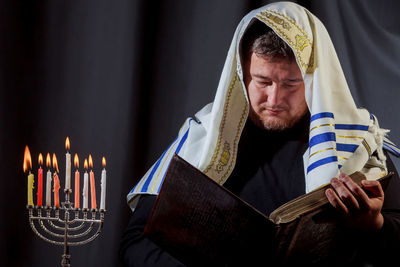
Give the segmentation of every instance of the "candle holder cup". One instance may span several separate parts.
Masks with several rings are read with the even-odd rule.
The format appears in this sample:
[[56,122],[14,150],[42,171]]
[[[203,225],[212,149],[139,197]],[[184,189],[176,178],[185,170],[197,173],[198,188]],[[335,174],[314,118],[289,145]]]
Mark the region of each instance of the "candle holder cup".
[[64,190],[65,196],[65,202],[61,202],[61,207],[36,206],[26,205],[29,212],[29,222],[34,233],[47,242],[64,247],[61,263],[61,267],[70,267],[70,259],[69,246],[78,246],[86,244],[94,240],[100,233],[103,226],[105,211],[104,209],[98,210],[94,210],[82,209],[73,207],[73,203],[69,200],[72,190],[68,189]]

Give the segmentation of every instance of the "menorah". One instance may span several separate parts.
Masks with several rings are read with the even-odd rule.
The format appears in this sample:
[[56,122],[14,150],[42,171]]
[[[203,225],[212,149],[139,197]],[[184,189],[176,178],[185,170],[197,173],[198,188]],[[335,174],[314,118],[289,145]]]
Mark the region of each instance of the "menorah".
[[30,226],[39,237],[47,242],[56,245],[64,246],[64,251],[62,256],[61,265],[63,267],[70,267],[70,258],[69,247],[83,245],[93,241],[100,233],[103,225],[105,210],[90,209],[83,209],[73,208],[73,203],[69,201],[69,197],[71,190],[64,190],[65,196],[65,202],[62,202],[62,207],[44,207],[28,205]]
[[[43,157],[41,153],[39,155],[39,160],[37,196],[37,205],[33,205],[34,174],[31,173],[32,167],[31,155],[28,146],[25,147],[23,170],[25,171],[29,170],[28,179],[27,196],[29,215],[29,222],[34,233],[44,240],[54,245],[64,246],[64,252],[62,255],[61,266],[64,267],[70,266],[70,254],[69,250],[70,246],[77,246],[86,244],[94,240],[100,233],[103,226],[105,211],[106,181],[105,158],[102,158],[103,169],[101,173],[101,194],[100,209],[97,209],[96,201],[95,178],[93,167],[93,160],[89,153],[89,162],[85,158],[84,168],[85,166],[83,195],[83,209],[80,208],[80,185],[79,160],[77,154],[75,154],[74,163],[76,168],[75,175],[75,203],[70,201],[71,189],[71,155],[69,152],[69,139],[67,136],[66,143],[66,176],[64,193],[65,195],[65,201],[60,203],[59,192],[60,186],[58,165],[56,155],[53,153],[53,187],[54,201],[52,206],[51,202],[51,194],[52,174],[50,169],[51,163],[50,154],[47,153],[46,164],[49,169],[47,173],[46,188],[46,205],[43,205],[43,170],[41,166],[43,163]],[[89,177],[90,175],[91,209],[88,208],[89,186]],[[90,173],[87,172],[90,166]]]

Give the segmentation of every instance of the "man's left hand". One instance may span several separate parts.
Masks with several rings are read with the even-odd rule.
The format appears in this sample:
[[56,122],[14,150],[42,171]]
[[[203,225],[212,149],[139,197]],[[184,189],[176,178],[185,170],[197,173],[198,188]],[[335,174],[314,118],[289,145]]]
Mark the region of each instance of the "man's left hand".
[[384,199],[384,193],[379,181],[364,180],[361,182],[362,188],[355,183],[350,177],[342,173],[338,178],[332,178],[331,181],[332,188],[327,189],[325,193],[330,203],[343,215],[350,226],[367,231],[373,231],[381,229],[383,225],[384,219],[381,213]]

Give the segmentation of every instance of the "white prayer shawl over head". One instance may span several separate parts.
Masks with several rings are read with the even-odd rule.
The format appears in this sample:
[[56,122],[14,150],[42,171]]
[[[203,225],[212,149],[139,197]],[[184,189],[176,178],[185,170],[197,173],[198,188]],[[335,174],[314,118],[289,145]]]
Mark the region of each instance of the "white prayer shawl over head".
[[290,1],[271,4],[252,11],[242,19],[236,30],[227,56],[214,101],[202,109],[192,118],[187,119],[175,140],[126,197],[133,211],[140,194],[158,194],[172,155],[176,153],[217,182],[222,185],[229,177],[235,165],[239,140],[249,113],[249,102],[244,84],[239,52],[240,41],[247,28],[256,20],[263,22],[287,43],[293,51],[304,80],[306,101],[311,115],[309,130],[309,147],[303,156],[306,188],[306,193],[328,183],[332,177],[337,177],[340,172],[350,174],[358,170],[377,178],[387,173],[383,145],[388,145],[394,152],[399,152],[396,146],[384,138],[386,130],[380,129],[376,118],[366,110],[357,108],[352,97],[330,37],[322,23],[306,9]]

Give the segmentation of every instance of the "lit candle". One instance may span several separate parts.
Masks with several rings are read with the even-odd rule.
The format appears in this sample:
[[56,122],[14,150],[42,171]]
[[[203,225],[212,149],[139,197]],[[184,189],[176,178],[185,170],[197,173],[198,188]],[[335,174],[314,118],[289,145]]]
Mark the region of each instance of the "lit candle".
[[39,155],[38,161],[39,165],[38,174],[38,181],[37,198],[37,206],[42,206],[43,186],[43,170],[41,166],[43,163],[43,157],[41,153]]
[[79,208],[80,206],[79,190],[80,188],[80,174],[78,170],[79,166],[79,159],[77,154],[75,154],[74,159],[74,165],[76,169],[75,174],[75,208]]
[[55,207],[59,207],[60,205],[59,199],[59,195],[60,183],[59,178],[57,173],[59,172],[58,167],[56,155],[53,152],[53,163],[54,173],[53,177],[54,181],[53,185],[54,201],[54,205]]
[[103,169],[101,175],[101,196],[100,209],[105,210],[106,192],[106,169],[105,171],[106,161],[104,157],[103,156],[102,161]]
[[88,209],[88,172],[87,174],[88,167],[88,163],[86,158],[84,161],[85,174],[84,172],[84,179],[83,196],[83,209]]
[[71,180],[71,155],[69,152],[70,146],[70,142],[68,137],[67,136],[65,143],[65,147],[67,151],[66,154],[66,166],[65,183],[65,189],[69,190],[71,188],[70,184]]
[[35,205],[33,203],[33,192],[34,176],[31,172],[32,166],[31,155],[28,146],[27,147],[26,145],[24,154],[23,169],[25,173],[29,168],[28,180],[27,193],[27,205],[31,206]]
[[50,169],[51,167],[51,160],[50,155],[51,154],[47,153],[46,160],[46,166],[48,169],[47,173],[46,186],[46,206],[49,207],[51,206],[51,187],[52,177]]
[[95,186],[94,173],[92,169],[93,167],[93,162],[92,157],[89,153],[89,167],[91,168],[90,173],[90,178],[91,196],[91,207],[92,209],[96,209],[96,197]]

